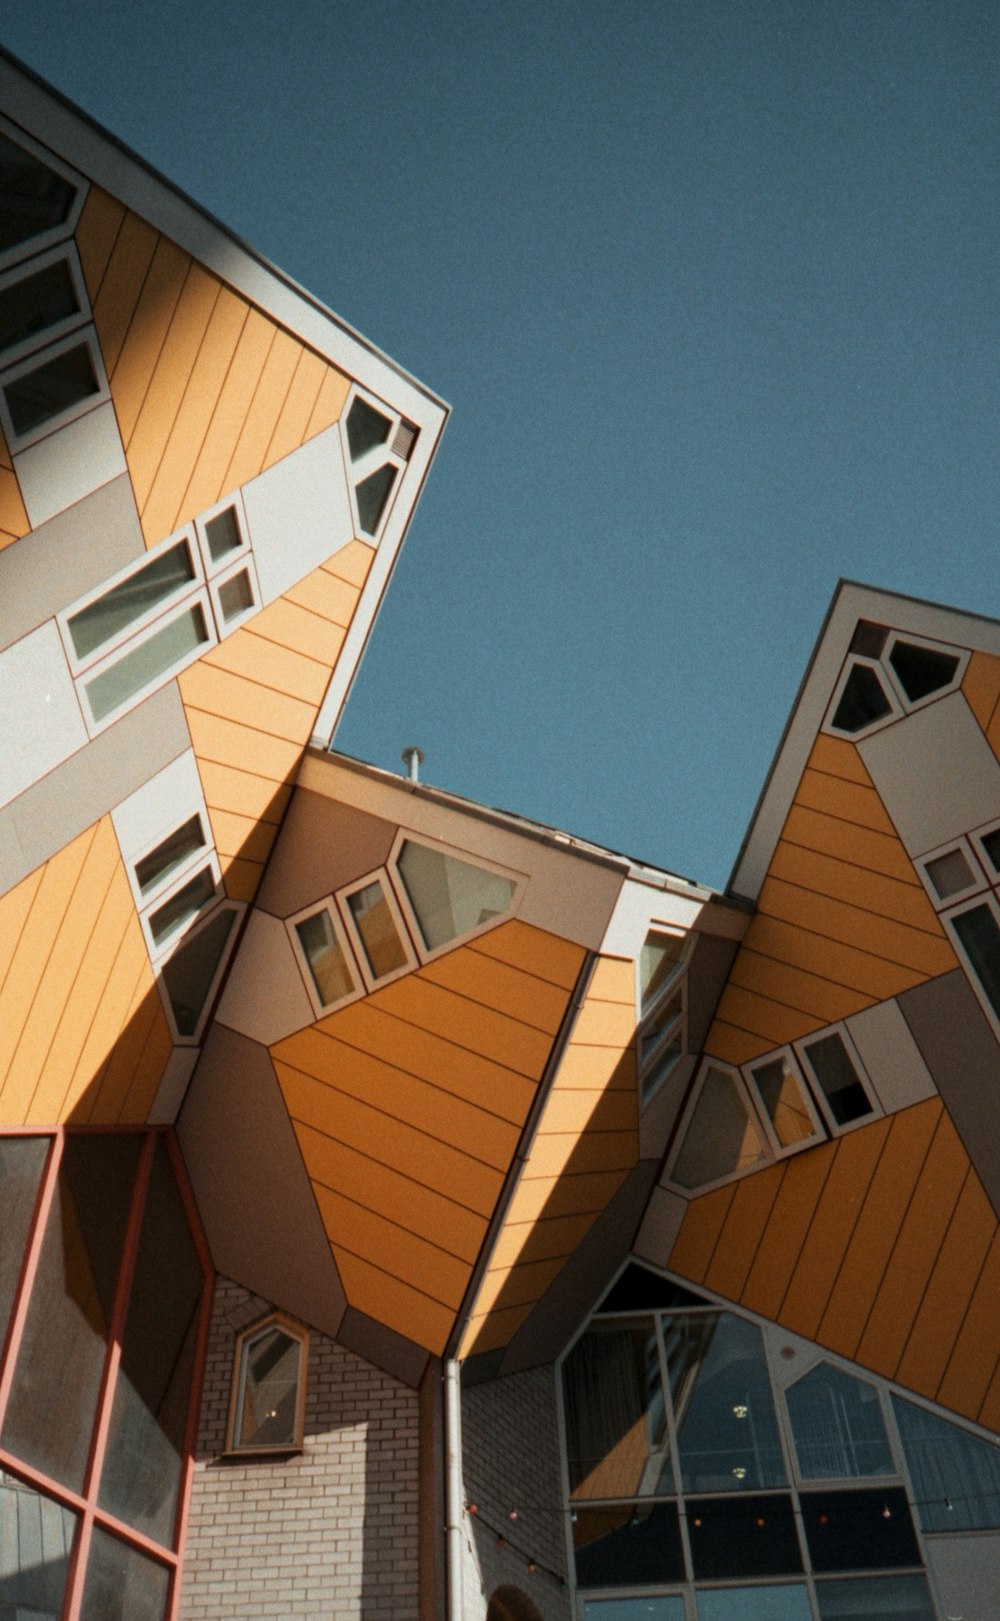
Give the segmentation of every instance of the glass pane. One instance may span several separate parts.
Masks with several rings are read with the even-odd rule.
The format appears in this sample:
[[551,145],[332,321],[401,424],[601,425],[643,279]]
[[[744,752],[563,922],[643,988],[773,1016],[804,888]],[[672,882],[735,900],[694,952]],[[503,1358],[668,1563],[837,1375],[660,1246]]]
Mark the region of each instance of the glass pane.
[[971,966],[996,1013],[1000,1014],[1000,928],[991,909],[984,904],[954,916],[954,929],[968,956]]
[[835,1122],[840,1126],[873,1113],[871,1102],[851,1060],[841,1037],[835,1033],[809,1044],[805,1049],[806,1056],[826,1099]]
[[958,656],[897,640],[891,651],[889,660],[908,698],[914,702],[948,686],[954,678],[959,663]]
[[936,1621],[936,1612],[930,1598],[925,1578],[921,1574],[816,1582],[816,1594],[821,1621]]
[[601,1312],[664,1310],[709,1305],[707,1299],[669,1279],[664,1278],[631,1261],[596,1309]]
[[0,133],[0,252],[61,225],[67,219],[75,196],[75,187],[50,170],[39,160]]
[[239,571],[218,588],[218,599],[223,620],[226,624],[238,617],[254,606],[254,596],[248,570],[244,569]]
[[302,1342],[275,1325],[245,1342],[241,1362],[236,1443],[241,1448],[296,1445],[297,1438],[297,1405],[301,1372]]
[[94,718],[99,720],[146,688],[209,640],[203,610],[198,603],[140,641],[139,645],[98,676],[87,682],[86,687]]
[[243,543],[235,508],[227,507],[204,523],[204,531],[211,560],[215,562],[235,551],[239,550]]
[[639,1041],[639,1059],[641,1065],[645,1065],[665,1038],[681,1017],[683,1005],[680,991],[669,999],[651,1021],[641,1031]]
[[996,829],[981,837],[981,843],[995,873],[1000,874],[1000,829]]
[[164,1621],[170,1586],[170,1575],[168,1569],[96,1527],[93,1531],[80,1616],[82,1621]]
[[774,1129],[777,1140],[782,1147],[789,1147],[809,1139],[816,1133],[816,1127],[804,1097],[800,1080],[794,1066],[788,1057],[783,1056],[751,1069],[751,1073],[762,1103]]
[[154,889],[206,843],[200,817],[195,815],[153,849],[149,854],[136,864],[135,871],[141,894],[145,895]]
[[685,1578],[684,1561],[677,1510],[675,1504],[623,1504],[614,1508],[582,1508],[577,1511],[573,1529],[577,1583],[582,1588],[595,1588],[680,1582]]
[[353,976],[327,910],[323,909],[295,925],[298,936],[320,999],[325,1006],[331,1006],[354,992],[356,988]]
[[783,1496],[755,1497],[738,1500],[731,1498],[687,1499],[687,1515],[695,1579],[717,1579],[795,1574],[803,1569],[791,1498]]
[[787,1392],[786,1398],[801,1474],[804,1479],[816,1480],[895,1474],[875,1388],[831,1366],[823,1365],[814,1369]]
[[938,897],[943,900],[962,891],[974,883],[974,875],[969,863],[961,849],[955,849],[936,859],[926,863],[925,870]]
[[589,1600],[584,1603],[584,1621],[685,1621],[683,1600],[680,1596],[662,1595],[648,1595],[629,1598],[620,1598]]
[[386,441],[391,427],[390,421],[360,397],[356,397],[349,412],[347,423],[347,432],[351,460],[357,460],[368,450]]
[[865,665],[855,664],[851,668],[831,724],[837,729],[853,734],[891,713],[891,705],[874,670]]
[[183,1037],[193,1036],[238,914],[224,907],[206,923],[180,945],[162,967],[161,973],[170,1001],[179,1035]]
[[60,1621],[76,1519],[76,1515],[10,1474],[0,1471],[0,1617],[7,1621]]
[[682,958],[686,942],[686,936],[650,931],[641,950],[639,968],[640,990],[640,1013],[643,1017],[651,1008],[660,992],[673,976]]
[[380,882],[376,880],[348,897],[348,907],[357,927],[370,970],[376,980],[406,965],[408,958]]
[[0,293],[0,353],[36,334],[40,333],[79,312],[79,304],[67,262],[60,259],[4,288]]
[[150,914],[149,924],[154,943],[158,945],[215,899],[216,891],[215,878],[211,868],[205,868],[184,884],[161,906]]
[[0,1138],[0,1233],[3,1237],[0,1247],[0,1350],[2,1350],[15,1300],[24,1253],[36,1205],[40,1179],[50,1140],[43,1137]]
[[66,1142],[21,1346],[2,1436],[3,1444],[11,1453],[77,1491],[82,1487],[124,1236],[139,1149],[138,1137],[126,1135],[102,1137],[70,1137]]
[[734,1078],[727,1072],[710,1067],[706,1075],[680,1149],[670,1173],[671,1179],[683,1187],[693,1188],[749,1168],[766,1158],[765,1145],[747,1104]]
[[176,593],[194,580],[195,573],[189,546],[186,542],[180,542],[137,571],[70,618],[68,624],[74,647],[78,656],[82,658],[118,637],[150,611],[168,602]]
[[880,657],[888,635],[888,627],[870,621],[858,620],[850,645],[850,651],[875,660]]
[[595,1323],[572,1350],[562,1368],[568,1469],[571,1495],[577,1498],[633,1497],[657,1491],[667,1455],[666,1418],[656,1334],[652,1318],[634,1322]]
[[126,1322],[99,1497],[101,1507],[164,1545],[171,1546],[191,1389],[203,1278],[181,1198],[162,1138],[156,1148]]
[[760,1330],[752,1323],[727,1313],[691,1313],[664,1318],[663,1327],[684,1491],[746,1491],[785,1484],[786,1478]]
[[396,864],[428,950],[433,950],[501,915],[509,909],[515,889],[513,881],[455,857],[407,840],[402,847]]
[[965,1431],[958,1426],[894,1395],[892,1401],[909,1469],[920,1521],[925,1531],[952,1531],[1000,1528],[1000,1447]]
[[4,391],[14,431],[19,436],[25,434],[100,391],[89,349],[85,342],[54,356],[4,386]]
[[641,1102],[644,1106],[652,1097],[662,1083],[672,1071],[683,1054],[683,1042],[679,1032],[666,1041],[648,1070],[643,1072],[641,1084]]
[[363,533],[374,535],[377,529],[390,492],[396,478],[396,469],[391,464],[386,464],[361,481],[356,488],[356,494],[360,526]]
[[814,1572],[886,1569],[919,1566],[922,1561],[905,1494],[898,1486],[874,1490],[803,1491],[800,1495],[802,1522]]
[[697,1595],[698,1621],[747,1621],[751,1617],[756,1621],[811,1621],[812,1614],[806,1588],[799,1584],[786,1584],[699,1591]]

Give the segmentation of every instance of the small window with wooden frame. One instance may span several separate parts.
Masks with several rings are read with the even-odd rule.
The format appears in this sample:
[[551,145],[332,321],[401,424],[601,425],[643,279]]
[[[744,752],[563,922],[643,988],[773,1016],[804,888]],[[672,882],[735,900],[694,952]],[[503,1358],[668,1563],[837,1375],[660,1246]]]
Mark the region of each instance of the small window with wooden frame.
[[238,1334],[235,1347],[232,1391],[226,1441],[227,1453],[254,1454],[288,1453],[300,1450],[303,1443],[309,1334],[304,1326],[275,1311]]

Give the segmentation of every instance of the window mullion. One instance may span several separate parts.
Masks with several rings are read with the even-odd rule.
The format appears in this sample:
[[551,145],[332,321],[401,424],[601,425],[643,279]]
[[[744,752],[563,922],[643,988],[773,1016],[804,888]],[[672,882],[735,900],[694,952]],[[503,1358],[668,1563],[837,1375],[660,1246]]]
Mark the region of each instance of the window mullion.
[[5,1357],[0,1373],[0,1431],[3,1427],[15,1368],[41,1255],[50,1209],[53,1201],[65,1139],[64,1131],[57,1131],[53,1137],[42,1178],[32,1228],[30,1233],[14,1308],[12,1312]]

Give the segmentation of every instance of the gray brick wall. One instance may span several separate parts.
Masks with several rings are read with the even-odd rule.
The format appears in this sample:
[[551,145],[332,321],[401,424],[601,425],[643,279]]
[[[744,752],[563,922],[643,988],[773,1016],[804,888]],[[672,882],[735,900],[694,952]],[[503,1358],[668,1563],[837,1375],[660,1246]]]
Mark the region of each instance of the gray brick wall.
[[207,1363],[189,1520],[180,1611],[181,1621],[319,1621],[418,1621],[418,1395],[322,1335],[310,1334],[304,1449],[292,1459],[221,1462],[231,1385],[235,1335],[270,1309],[268,1304],[227,1280],[219,1279]]
[[[484,1621],[490,1596],[502,1585],[512,1585],[531,1597],[545,1621],[570,1621],[568,1587],[560,1587],[559,1577],[566,1578],[565,1516],[562,1507],[555,1373],[552,1368],[540,1368],[464,1389],[462,1400],[463,1451],[466,1503],[476,1503],[477,1514],[465,1516],[465,1621]],[[538,1562],[538,1569],[530,1574],[526,1567],[529,1556]],[[498,1529],[507,1545],[498,1547]],[[507,1518],[512,1508],[517,1510],[517,1520]]]

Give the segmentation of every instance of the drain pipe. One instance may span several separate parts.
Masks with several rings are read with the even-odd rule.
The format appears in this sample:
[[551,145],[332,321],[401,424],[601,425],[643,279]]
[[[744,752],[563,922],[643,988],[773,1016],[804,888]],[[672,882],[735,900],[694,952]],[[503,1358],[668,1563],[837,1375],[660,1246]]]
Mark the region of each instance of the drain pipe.
[[447,1605],[448,1621],[463,1621],[463,1546],[464,1508],[461,1409],[461,1364],[452,1357],[444,1362],[444,1388],[446,1549]]

